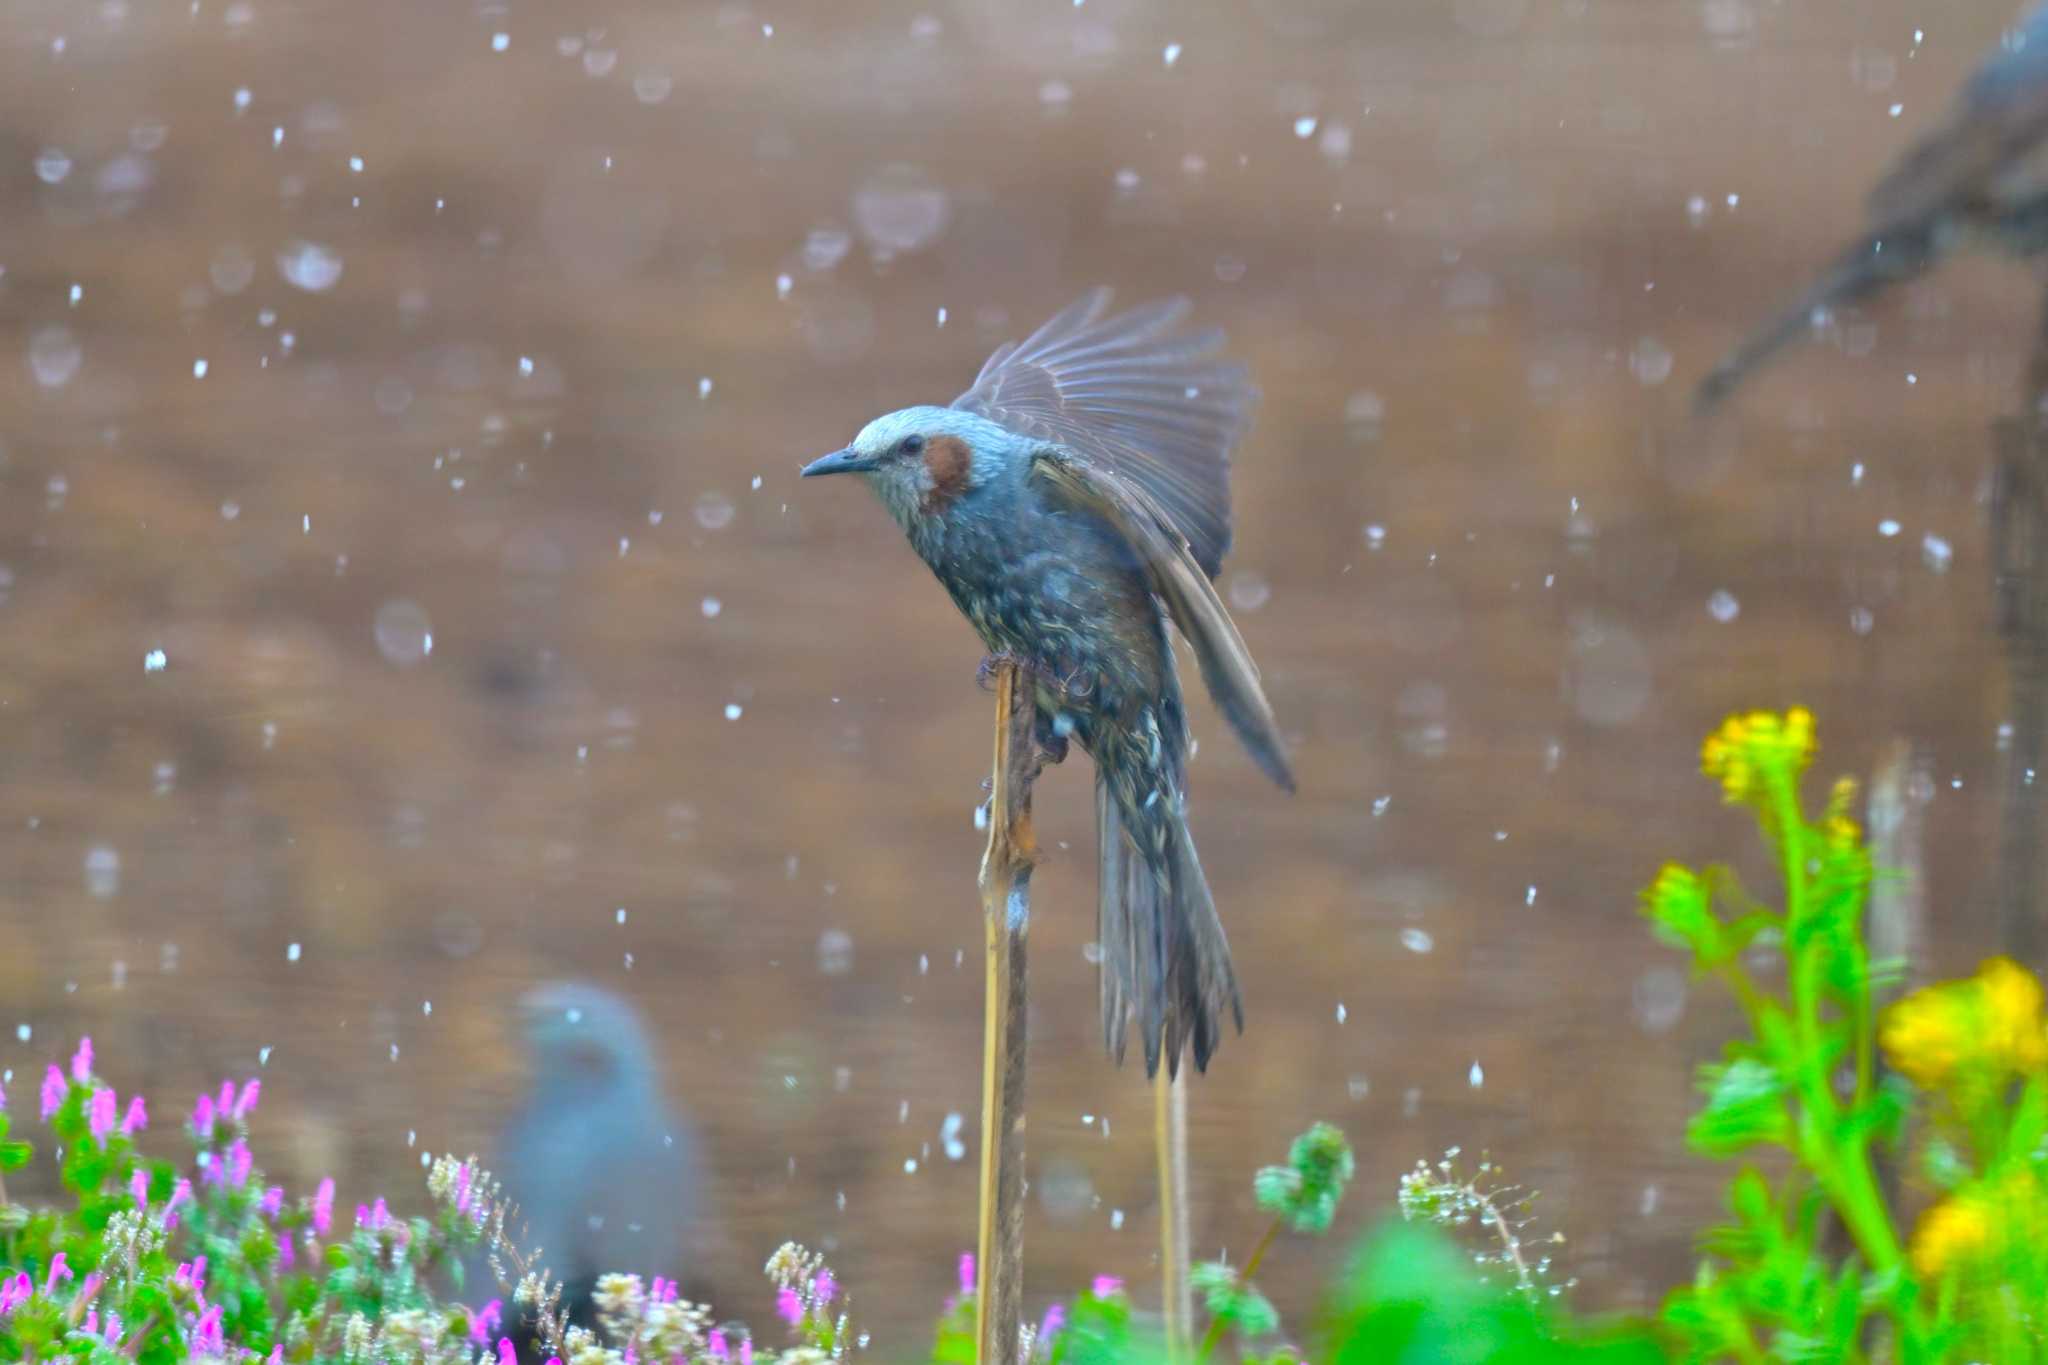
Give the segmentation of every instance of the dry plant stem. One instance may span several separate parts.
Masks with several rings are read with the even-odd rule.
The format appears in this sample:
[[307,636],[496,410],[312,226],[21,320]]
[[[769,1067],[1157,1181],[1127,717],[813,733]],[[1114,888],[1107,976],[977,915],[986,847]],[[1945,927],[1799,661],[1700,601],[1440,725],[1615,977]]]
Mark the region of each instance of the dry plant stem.
[[1159,1185],[1162,1288],[1162,1308],[1169,1361],[1185,1361],[1192,1334],[1192,1296],[1189,1276],[1190,1240],[1188,1213],[1185,1077],[1181,1073],[1169,1077],[1169,1067],[1162,1065],[1154,1077],[1155,1139]]
[[1042,762],[1035,738],[1035,697],[1017,662],[1006,660],[997,664],[995,742],[988,838],[979,878],[986,933],[986,1005],[976,1308],[979,1365],[1011,1365],[1020,1358],[1020,1336],[1026,1053],[1026,944],[1029,916],[1029,880],[1037,852],[1031,818],[1031,790]]
[[2038,966],[2041,800],[2043,732],[2048,726],[2048,405],[2048,295],[2045,295],[2028,378],[2028,410],[2021,416],[2001,421],[1995,431],[1997,454],[1991,509],[1996,621],[2005,645],[2009,677],[2012,742],[2005,769],[1996,928],[2002,948],[2018,961]]

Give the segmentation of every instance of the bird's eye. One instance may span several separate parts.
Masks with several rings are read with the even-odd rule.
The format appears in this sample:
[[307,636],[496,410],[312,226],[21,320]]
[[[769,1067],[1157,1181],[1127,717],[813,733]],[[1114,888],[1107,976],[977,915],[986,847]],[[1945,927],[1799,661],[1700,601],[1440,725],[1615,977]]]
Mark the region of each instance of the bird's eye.
[[924,449],[925,441],[921,435],[913,434],[903,438],[899,445],[899,449],[902,454],[913,456],[918,454]]

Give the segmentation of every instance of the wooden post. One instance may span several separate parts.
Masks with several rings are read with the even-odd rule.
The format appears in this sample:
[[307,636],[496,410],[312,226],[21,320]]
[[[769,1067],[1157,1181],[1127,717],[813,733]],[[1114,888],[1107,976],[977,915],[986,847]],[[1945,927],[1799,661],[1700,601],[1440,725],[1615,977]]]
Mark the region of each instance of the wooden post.
[[1169,1077],[1167,1065],[1162,1064],[1155,1077],[1155,1145],[1158,1168],[1162,1302],[1168,1361],[1181,1362],[1192,1360],[1192,1292],[1189,1278],[1190,1238],[1188,1214],[1185,1075]]
[[2041,320],[2028,376],[2026,413],[2000,421],[1995,431],[1997,460],[1991,503],[1995,614],[2008,662],[2011,741],[2005,764],[1996,929],[2002,951],[2031,967],[2039,967],[2042,788],[2048,778],[2041,770],[2044,733],[2048,728],[2048,295],[2044,295]]
[[976,1306],[979,1365],[1016,1365],[1020,1339],[1026,1052],[1026,946],[1029,917],[1029,880],[1037,854],[1031,816],[1031,790],[1043,761],[1035,734],[1036,703],[1029,683],[1014,660],[996,663],[995,748],[988,822],[989,835],[979,877],[986,932],[986,1006]]

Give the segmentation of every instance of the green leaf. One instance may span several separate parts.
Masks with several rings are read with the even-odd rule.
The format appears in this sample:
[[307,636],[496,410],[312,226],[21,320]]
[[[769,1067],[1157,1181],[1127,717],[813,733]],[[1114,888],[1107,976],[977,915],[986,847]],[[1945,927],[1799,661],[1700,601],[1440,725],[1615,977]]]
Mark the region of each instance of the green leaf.
[[0,1172],[19,1170],[29,1164],[33,1157],[33,1147],[28,1142],[16,1140],[0,1142]]
[[1710,1064],[1701,1068],[1701,1087],[1707,1094],[1706,1106],[1689,1122],[1687,1134],[1688,1144],[1705,1155],[1726,1156],[1760,1143],[1785,1143],[1791,1134],[1784,1106],[1785,1082],[1774,1068],[1755,1058],[1740,1058],[1728,1064]]

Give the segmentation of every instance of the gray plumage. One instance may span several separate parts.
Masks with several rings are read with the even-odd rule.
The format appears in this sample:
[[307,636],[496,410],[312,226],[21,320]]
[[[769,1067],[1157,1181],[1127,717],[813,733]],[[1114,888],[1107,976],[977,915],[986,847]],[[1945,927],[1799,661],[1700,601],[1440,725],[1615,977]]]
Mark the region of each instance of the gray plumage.
[[528,1094],[503,1132],[493,1169],[518,1207],[524,1226],[509,1229],[523,1250],[539,1244],[544,1265],[567,1286],[564,1298],[580,1321],[597,1276],[615,1271],[680,1278],[699,1210],[702,1187],[695,1134],[663,1098],[658,1062],[636,1011],[625,999],[593,985],[560,981],[537,987],[520,1000],[519,1014],[532,1070]]
[[1194,649],[1206,686],[1255,761],[1281,787],[1294,788],[1283,743],[1250,655],[1210,581],[1231,543],[1227,464],[1257,396],[1242,367],[1220,358],[1221,332],[1181,330],[1188,303],[1172,299],[1108,317],[1108,291],[1095,290],[1023,341],[999,348],[951,407],[908,407],[868,423],[850,447],[807,465],[803,474],[861,473],[993,654],[1020,659],[1031,672],[1040,740],[1057,756],[1073,737],[1096,761],[1099,854],[1098,937],[1102,951],[1102,1028],[1111,1053],[1121,1059],[1128,1016],[1137,1014],[1148,1074],[1190,1050],[1205,1070],[1227,1015],[1242,1029],[1242,1008],[1230,952],[1184,816],[1188,731],[1166,625],[1170,619]]
[[2028,258],[2048,248],[2048,3],[2031,9],[1972,76],[1941,123],[1909,149],[1872,191],[1866,208],[1870,230],[1844,251],[1796,302],[1742,341],[1701,383],[1697,397],[1702,408],[1715,404],[1776,352],[1808,331],[1818,314],[1865,298],[1924,273],[1957,248],[1974,244]]

